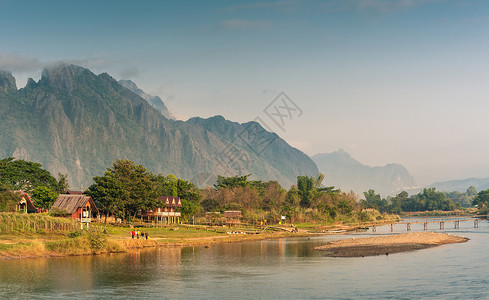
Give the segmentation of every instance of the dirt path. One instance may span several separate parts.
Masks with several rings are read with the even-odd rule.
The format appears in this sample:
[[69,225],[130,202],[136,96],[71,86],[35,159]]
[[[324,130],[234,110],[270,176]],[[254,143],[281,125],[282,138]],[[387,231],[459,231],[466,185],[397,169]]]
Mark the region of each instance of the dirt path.
[[450,235],[445,233],[422,232],[412,233],[363,238],[354,238],[331,242],[326,245],[317,247],[313,249],[324,251],[325,256],[336,257],[357,257],[383,255],[408,251],[423,249],[451,243],[461,243],[466,242],[470,239],[463,237]]

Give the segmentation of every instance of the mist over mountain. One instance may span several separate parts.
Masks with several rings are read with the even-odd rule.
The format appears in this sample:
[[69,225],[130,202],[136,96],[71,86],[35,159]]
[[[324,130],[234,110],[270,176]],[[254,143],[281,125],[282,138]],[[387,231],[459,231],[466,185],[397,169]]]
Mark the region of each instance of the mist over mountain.
[[168,119],[175,119],[171,114],[166,106],[160,97],[156,96],[153,96],[146,93],[140,89],[138,87],[133,81],[129,80],[120,80],[119,82],[122,86],[127,88],[144,99],[154,108],[158,111],[165,117]]
[[457,180],[452,180],[440,182],[436,182],[426,187],[435,187],[437,190],[451,192],[451,191],[466,192],[470,186],[474,186],[478,192],[479,191],[489,189],[489,178],[469,178],[465,179]]
[[372,188],[383,196],[393,195],[405,189],[415,187],[415,182],[413,178],[406,168],[399,164],[388,164],[384,166],[380,166],[372,167],[365,165],[351,157],[348,153],[343,150],[339,150],[334,152],[314,155],[312,158],[317,165],[320,171],[325,174],[324,184],[328,186],[332,185],[340,188],[345,191],[353,190],[355,192],[360,194]]
[[314,162],[302,152],[290,146],[276,134],[268,132],[256,122],[240,124],[226,120],[219,116],[207,119],[193,118],[185,122],[169,119],[153,108],[146,99],[124,87],[106,73],[96,75],[87,69],[73,65],[59,65],[44,70],[39,81],[29,80],[25,88],[16,90],[14,77],[8,72],[0,72],[0,157],[12,157],[38,162],[55,175],[59,173],[67,174],[71,188],[89,187],[93,176],[101,175],[106,168],[110,167],[115,159],[124,158],[130,159],[156,173],[169,174],[192,180],[199,185],[213,184],[211,177],[218,175],[228,176],[252,174],[255,179],[277,180],[286,188],[295,183],[297,175],[316,175],[318,170]]

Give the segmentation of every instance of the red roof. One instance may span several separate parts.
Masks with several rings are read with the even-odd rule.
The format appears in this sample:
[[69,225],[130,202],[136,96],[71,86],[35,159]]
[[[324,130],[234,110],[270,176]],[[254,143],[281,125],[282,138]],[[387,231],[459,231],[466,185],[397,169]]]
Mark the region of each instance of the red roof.
[[35,210],[37,209],[34,205],[28,194],[23,191],[18,190],[20,191],[15,191],[13,192],[20,195],[19,205],[23,198],[24,199],[25,199],[27,207],[31,210]]

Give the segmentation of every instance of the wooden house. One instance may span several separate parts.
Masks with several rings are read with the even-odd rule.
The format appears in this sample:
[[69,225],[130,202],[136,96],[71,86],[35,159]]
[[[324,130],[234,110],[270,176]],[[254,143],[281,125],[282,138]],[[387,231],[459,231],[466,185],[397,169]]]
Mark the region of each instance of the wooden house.
[[15,191],[14,193],[18,194],[20,195],[20,199],[16,206],[16,211],[18,212],[31,213],[35,213],[40,211],[36,208],[33,203],[28,194],[22,191]]
[[99,212],[92,198],[89,196],[82,194],[61,194],[53,204],[52,208],[57,208],[61,210],[66,210],[71,218],[75,221],[81,223],[82,229],[84,225],[88,226],[92,219],[98,216]]
[[143,219],[149,222],[155,222],[162,225],[165,224],[172,224],[179,223],[181,214],[178,210],[182,207],[181,199],[179,197],[165,196],[161,196],[156,199],[164,204],[163,206],[144,211],[142,214]]

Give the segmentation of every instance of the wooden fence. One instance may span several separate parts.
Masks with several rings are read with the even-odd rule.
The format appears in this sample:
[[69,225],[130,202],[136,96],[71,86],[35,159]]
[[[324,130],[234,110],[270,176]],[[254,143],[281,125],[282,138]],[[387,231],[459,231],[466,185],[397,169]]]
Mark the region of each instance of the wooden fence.
[[63,218],[53,217],[43,214],[6,213],[0,213],[0,234],[11,234],[20,232],[23,233],[38,233],[61,232],[72,231],[76,229],[78,224],[68,218]]

